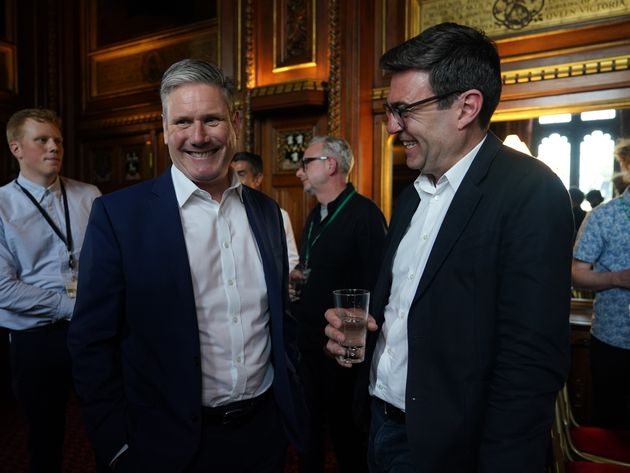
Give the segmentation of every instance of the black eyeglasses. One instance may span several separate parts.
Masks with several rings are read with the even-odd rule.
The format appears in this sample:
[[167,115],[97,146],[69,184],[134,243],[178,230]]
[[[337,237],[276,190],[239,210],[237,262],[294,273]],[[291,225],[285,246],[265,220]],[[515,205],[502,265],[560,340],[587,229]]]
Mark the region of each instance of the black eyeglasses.
[[300,168],[304,170],[308,164],[309,163],[313,161],[320,160],[326,160],[330,158],[327,156],[317,156],[315,157],[303,157],[300,162]]
[[403,129],[405,128],[405,124],[404,120],[408,117],[408,115],[413,109],[425,104],[444,99],[452,95],[463,93],[459,91],[454,91],[447,93],[433,96],[408,104],[393,105],[386,102],[384,105],[385,112],[387,117],[391,116],[395,119],[399,126]]

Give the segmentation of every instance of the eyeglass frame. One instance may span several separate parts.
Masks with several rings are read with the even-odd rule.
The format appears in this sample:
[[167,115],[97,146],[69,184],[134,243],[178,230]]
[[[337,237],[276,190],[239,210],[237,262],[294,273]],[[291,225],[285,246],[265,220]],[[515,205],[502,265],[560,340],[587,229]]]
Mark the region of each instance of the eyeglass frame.
[[302,157],[302,158],[299,163],[299,167],[303,170],[306,170],[306,167],[310,162],[318,160],[327,160],[332,158],[329,156],[315,156],[313,157]]
[[444,94],[436,95],[408,104],[394,105],[387,102],[384,103],[384,107],[386,115],[391,115],[402,129],[406,127],[404,114],[408,113],[417,107],[434,101],[442,100],[452,95],[464,93],[461,91],[452,91]]

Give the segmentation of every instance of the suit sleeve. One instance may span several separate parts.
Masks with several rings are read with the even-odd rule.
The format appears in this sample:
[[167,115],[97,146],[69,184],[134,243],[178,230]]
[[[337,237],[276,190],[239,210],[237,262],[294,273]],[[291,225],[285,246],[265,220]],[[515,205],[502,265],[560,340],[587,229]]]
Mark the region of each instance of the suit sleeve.
[[80,257],[81,266],[75,311],[69,328],[68,345],[72,357],[75,388],[82,404],[85,423],[99,463],[108,464],[127,442],[125,415],[125,399],[123,389],[120,350],[124,320],[124,280],[120,250],[115,233],[101,199],[94,202]]
[[557,393],[565,381],[569,364],[569,327],[571,246],[573,234],[573,221],[567,192],[556,176],[546,172],[532,172],[523,177],[506,202],[502,227],[502,236],[499,251],[496,330],[496,351],[487,402],[479,465],[479,472],[523,472],[544,471],[545,458],[554,411],[554,404]]

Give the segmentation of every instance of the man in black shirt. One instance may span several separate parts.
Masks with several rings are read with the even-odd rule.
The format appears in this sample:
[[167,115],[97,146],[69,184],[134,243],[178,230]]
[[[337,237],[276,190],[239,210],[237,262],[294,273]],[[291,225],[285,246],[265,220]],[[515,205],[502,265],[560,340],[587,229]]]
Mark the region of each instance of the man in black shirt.
[[[366,472],[367,425],[356,425],[352,416],[352,405],[355,371],[342,368],[331,358],[324,354],[323,348],[326,342],[324,311],[333,304],[332,290],[346,288],[361,288],[371,290],[377,277],[385,241],[386,223],[383,215],[374,202],[356,192],[348,177],[354,161],[352,152],[346,140],[325,136],[314,137],[305,152],[296,175],[302,181],[305,191],[316,197],[318,203],[309,215],[302,235],[300,259],[301,266],[310,269],[309,276],[292,308],[298,324],[298,343],[301,354],[300,369],[312,421],[311,440],[305,454],[300,460],[300,472],[323,472],[325,432],[328,428],[341,472]],[[301,277],[299,269],[292,272],[292,282]]]

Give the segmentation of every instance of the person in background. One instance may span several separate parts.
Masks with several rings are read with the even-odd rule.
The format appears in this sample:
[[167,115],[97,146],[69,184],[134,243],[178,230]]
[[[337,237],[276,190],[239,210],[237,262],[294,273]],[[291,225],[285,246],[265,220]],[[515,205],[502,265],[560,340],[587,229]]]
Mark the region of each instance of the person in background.
[[293,284],[302,278],[305,270],[310,271],[297,299],[292,305],[292,312],[297,321],[300,356],[300,375],[303,382],[311,420],[311,440],[305,453],[300,459],[300,473],[323,473],[326,434],[330,435],[341,473],[367,471],[366,455],[367,437],[367,426],[352,418],[352,402],[356,373],[343,369],[322,351],[327,339],[323,332],[325,325],[324,311],[333,303],[332,290],[347,288],[372,289],[377,277],[386,234],[386,223],[383,215],[373,201],[359,194],[347,178],[355,162],[352,151],[345,139],[328,136],[316,136],[311,141],[305,151],[296,175],[301,181],[305,191],[317,198],[317,204],[308,216],[304,227],[300,254],[301,268],[292,272]]
[[614,175],[612,179],[614,190],[614,196],[618,196],[624,193],[624,192],[630,183],[630,172],[628,171],[626,163],[630,160],[630,139],[621,139],[615,149],[615,155],[617,160],[620,164],[620,172]]
[[604,201],[604,199],[600,191],[594,189],[587,192],[585,197],[591,206],[592,209],[596,208],[599,205]]
[[[384,258],[373,295],[365,362],[352,368],[359,370],[356,405],[365,409],[371,404],[371,422],[368,458],[371,473],[408,473],[541,472],[545,469],[556,396],[566,379],[569,365],[570,260],[574,226],[568,194],[560,179],[540,161],[507,147],[487,128],[501,95],[500,59],[495,44],[479,30],[452,23],[441,23],[383,54],[380,66],[392,75],[385,109],[386,127],[404,146],[407,166],[420,172],[415,182],[400,193],[390,224]],[[327,349],[333,356],[345,355],[340,317],[335,309],[327,310]]]
[[298,442],[301,426],[301,397],[294,367],[297,357],[292,338],[292,320],[288,315],[288,262],[282,218],[278,205],[264,194],[242,185],[230,166],[240,127],[239,113],[235,110],[233,84],[216,65],[187,58],[168,67],[161,84],[164,137],[173,166],[157,178],[108,195],[95,201],[82,250],[83,263],[74,317],[68,334],[75,384],[98,463],[124,473],[220,472],[243,473],[281,473],[288,439]]
[[[627,188],[622,195],[602,204],[589,213],[575,243],[572,271],[574,287],[595,291],[594,312],[591,329],[590,362],[592,385],[592,423],[601,427],[630,429],[630,323],[630,192]],[[630,141],[619,143],[615,149],[615,156],[624,172],[630,172]]]
[[579,229],[585,217],[586,213],[581,207],[582,202],[583,202],[585,197],[583,192],[579,188],[575,187],[572,187],[568,190],[571,201],[572,210],[574,218],[575,232]]
[[[249,152],[237,152],[232,159],[232,167],[243,184],[260,191],[263,178],[263,162],[261,156],[257,154]],[[299,262],[299,256],[289,214],[285,209],[280,208],[282,215],[286,237],[289,262],[289,271],[293,270]]]
[[97,187],[60,176],[64,154],[61,120],[54,111],[45,109],[23,109],[12,115],[7,124],[7,139],[11,153],[17,159],[20,171],[17,179],[0,188],[0,326],[9,329],[11,366],[15,394],[23,409],[28,426],[29,473],[61,473],[62,458],[67,400],[71,390],[71,364],[66,342],[68,323],[72,316],[75,300],[79,256],[92,203],[100,193]]

